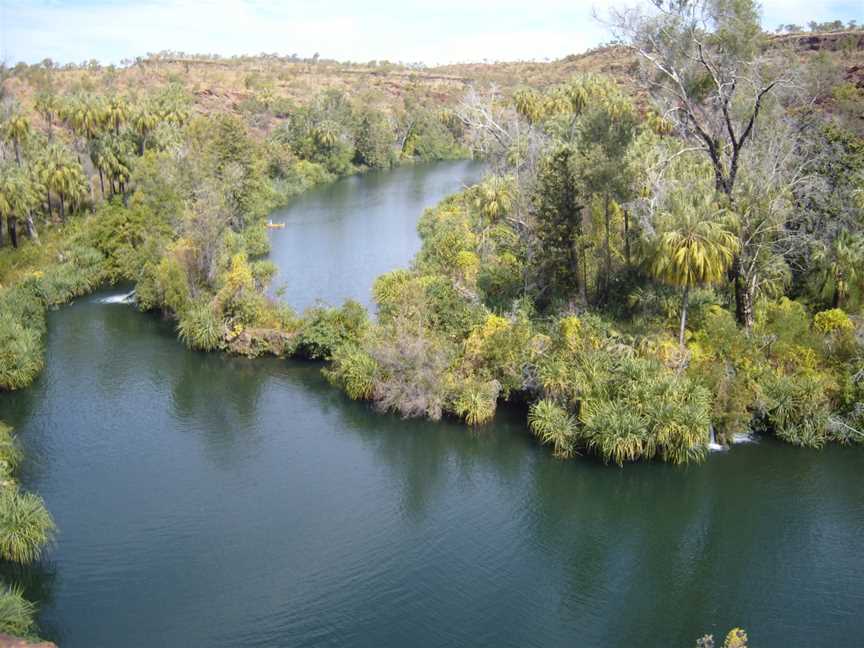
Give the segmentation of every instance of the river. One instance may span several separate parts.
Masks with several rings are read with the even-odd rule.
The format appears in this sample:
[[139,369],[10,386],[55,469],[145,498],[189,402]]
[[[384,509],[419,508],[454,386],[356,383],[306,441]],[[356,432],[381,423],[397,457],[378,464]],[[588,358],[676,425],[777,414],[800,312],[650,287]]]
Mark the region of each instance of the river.
[[[404,421],[349,400],[325,383],[317,364],[189,352],[177,341],[171,323],[105,299],[117,290],[86,297],[49,315],[46,369],[31,389],[0,396],[0,417],[16,426],[26,452],[23,485],[43,495],[61,533],[43,562],[19,575],[41,607],[40,628],[64,648],[125,647],[345,646],[393,647],[486,646],[655,646],[691,648],[700,634],[744,626],[758,648],[857,645],[864,634],[864,558],[862,552],[864,450],[830,447],[818,453],[763,440],[711,455],[703,466],[633,465],[618,470],[587,459],[559,462],[527,434],[523,412],[504,409],[492,425],[476,432],[451,422]],[[456,163],[353,178],[301,198],[276,216],[289,226],[273,233],[274,260],[309,272],[292,275],[286,297],[299,308],[322,296],[331,302],[350,296],[366,302],[373,275],[411,256],[390,256],[398,245],[418,246],[409,230],[424,207],[460,185],[477,169]],[[355,203],[362,227],[347,222]],[[314,232],[315,244],[303,243],[307,231]],[[349,231],[363,237],[352,245]]]

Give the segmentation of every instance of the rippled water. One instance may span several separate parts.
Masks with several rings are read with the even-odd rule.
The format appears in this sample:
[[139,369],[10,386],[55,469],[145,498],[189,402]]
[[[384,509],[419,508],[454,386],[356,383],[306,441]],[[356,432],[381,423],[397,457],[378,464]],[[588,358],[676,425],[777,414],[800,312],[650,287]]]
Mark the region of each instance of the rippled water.
[[32,389],[0,396],[0,417],[16,425],[26,449],[24,483],[44,497],[62,532],[43,564],[25,574],[30,595],[41,600],[43,632],[66,647],[239,646],[692,646],[697,636],[742,625],[758,647],[855,646],[864,632],[864,559],[861,555],[864,452],[860,449],[801,450],[763,440],[711,455],[706,465],[680,468],[657,464],[607,468],[589,460],[556,461],[525,432],[523,412],[508,410],[479,433],[449,422],[435,424],[379,415],[328,387],[316,365],[267,359],[253,361],[187,351],[177,342],[171,325],[120,303],[104,303],[119,290],[82,300],[49,315],[47,368]]

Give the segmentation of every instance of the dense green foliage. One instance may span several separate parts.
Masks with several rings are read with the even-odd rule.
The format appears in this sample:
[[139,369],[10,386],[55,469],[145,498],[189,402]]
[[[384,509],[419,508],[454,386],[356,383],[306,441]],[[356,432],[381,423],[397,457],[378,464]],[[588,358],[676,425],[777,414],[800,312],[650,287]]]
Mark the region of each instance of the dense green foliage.
[[36,610],[35,606],[24,598],[21,591],[15,588],[5,588],[0,591],[0,632],[17,637],[30,637],[34,634]]
[[[15,472],[22,458],[21,452],[10,427],[0,421],[0,561],[24,564],[32,563],[39,558],[43,550],[53,539],[55,530],[54,522],[40,497],[34,494],[21,491],[15,481]],[[0,633],[6,633],[21,637],[34,637],[36,608],[23,597],[21,589],[16,585],[8,586],[0,581]]]
[[[381,276],[373,289],[380,317],[361,337],[335,352],[328,376],[353,398],[363,398],[404,416],[457,416],[473,426],[490,420],[500,400],[528,401],[530,429],[561,458],[587,452],[614,464],[654,458],[677,463],[703,460],[713,435],[729,444],[739,433],[762,432],[807,447],[864,441],[864,329],[861,318],[860,240],[864,226],[864,161],[859,138],[839,105],[830,115],[811,110],[777,83],[767,88],[755,111],[746,97],[729,97],[730,149],[721,153],[716,140],[701,142],[692,124],[716,109],[724,133],[727,127],[709,91],[684,89],[703,105],[682,125],[649,113],[639,126],[638,107],[610,80],[589,76],[541,92],[526,87],[507,100],[470,95],[461,109],[472,143],[491,160],[495,174],[423,215],[418,228],[424,244],[411,269]],[[702,51],[706,57],[732,50],[768,75],[777,63],[752,45],[759,39],[756,10],[747,3],[712,15],[709,2],[698,4],[715,23]],[[661,54],[696,80],[700,73],[687,56],[661,40]],[[653,29],[665,39],[693,16],[687,14],[663,27],[648,21],[636,26],[634,41]],[[815,170],[804,193],[798,181],[803,170]],[[829,138],[837,146],[828,156],[816,152]],[[757,132],[745,129],[748,122],[763,124]],[[682,31],[683,44],[694,32]]]
[[[143,92],[122,92],[109,80],[99,88],[87,77],[59,92],[50,66],[22,71],[28,102],[3,101],[0,116],[0,390],[26,388],[42,370],[46,312],[106,283],[134,283],[137,306],[176,320],[179,338],[192,350],[305,357],[329,362],[325,375],[350,396],[403,416],[456,417],[475,427],[491,421],[500,402],[526,403],[528,428],[561,459],[587,453],[612,464],[655,459],[680,464],[704,459],[712,436],[725,443],[754,430],[806,448],[864,441],[864,149],[861,122],[864,92],[823,59],[801,61],[765,48],[755,2],[698,1],[673,3],[657,15],[617,14],[616,34],[643,55],[650,107],[628,95],[615,80],[589,74],[543,89],[521,88],[508,97],[471,91],[456,108],[410,93],[395,107],[384,94],[351,96],[330,88],[299,105],[276,94],[271,80],[247,76],[248,97],[230,111],[201,116],[193,108],[190,94],[174,82]],[[317,305],[301,315],[264,295],[277,269],[267,260],[266,216],[273,208],[315,185],[349,174],[410,161],[452,158],[473,153],[490,161],[489,177],[423,214],[418,227],[423,245],[410,269],[386,273],[374,283],[377,321],[352,301],[339,308]],[[39,497],[19,491],[13,476],[21,455],[9,428],[0,424],[0,559],[23,563],[35,561],[54,534],[53,522]],[[0,631],[29,634],[34,611],[14,588],[0,592]],[[723,645],[744,646],[747,634],[734,629]]]

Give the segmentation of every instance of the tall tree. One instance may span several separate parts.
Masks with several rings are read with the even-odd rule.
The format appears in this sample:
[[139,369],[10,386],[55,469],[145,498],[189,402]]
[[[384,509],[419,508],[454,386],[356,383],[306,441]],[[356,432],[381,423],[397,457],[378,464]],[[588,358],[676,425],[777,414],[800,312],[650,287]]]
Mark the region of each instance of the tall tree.
[[[613,32],[636,51],[647,65],[646,82],[664,117],[672,122],[680,134],[706,155],[712,166],[716,188],[733,206],[736,199],[735,191],[744,152],[751,142],[766,101],[774,90],[789,81],[784,69],[766,64],[762,51],[763,36],[759,21],[759,5],[753,0],[650,0],[655,8],[650,14],[635,8],[613,13]],[[733,265],[737,318],[741,324],[750,327],[753,323],[754,282],[744,275],[740,254]],[[746,255],[746,245],[739,245]]]
[[535,221],[534,233],[541,252],[538,256],[537,277],[541,294],[544,301],[560,298],[571,298],[578,293],[583,303],[587,302],[587,271],[584,252],[582,213],[585,206],[575,171],[576,154],[571,146],[562,144],[557,146],[541,164],[532,203]]
[[19,218],[27,220],[33,208],[39,203],[39,199],[29,175],[21,166],[13,169],[0,168],[0,216],[5,216],[10,241],[13,247],[18,248],[18,222]]
[[17,164],[21,166],[21,154],[20,154],[22,143],[26,140],[30,133],[30,123],[27,117],[23,113],[18,110],[14,110],[3,123],[2,132],[3,138],[7,141],[13,144]]
[[37,111],[47,124],[48,128],[48,136],[49,142],[53,140],[53,130],[54,124],[62,108],[62,104],[58,95],[48,89],[39,93],[36,98],[35,107]]
[[714,196],[698,192],[687,192],[669,196],[669,210],[660,215],[660,229],[651,266],[652,274],[662,281],[682,288],[682,301],[678,343],[684,348],[689,292],[692,287],[719,282],[723,280],[738,250],[738,240],[734,233],[727,215],[717,207]]
[[51,210],[51,193],[54,192],[58,196],[61,220],[65,220],[67,202],[74,203],[87,193],[87,181],[80,165],[65,148],[55,143],[51,145],[35,163],[35,172],[40,182],[45,188],[48,205],[49,217]]
[[[578,123],[577,148],[580,154],[579,174],[586,193],[599,197],[603,204],[604,240],[603,245],[604,257],[603,288],[604,298],[608,300],[613,271],[612,264],[612,203],[620,204],[630,199],[633,189],[634,174],[628,160],[628,153],[637,132],[637,115],[631,103],[619,95],[599,100],[582,114]],[[626,231],[625,238],[630,234]]]
[[122,96],[116,95],[109,98],[106,108],[106,117],[111,127],[113,128],[115,137],[119,137],[121,125],[126,121],[129,115],[129,106],[126,100]]
[[835,308],[845,307],[848,298],[859,295],[864,288],[864,234],[851,234],[847,231],[842,231],[829,244],[821,243],[817,245],[812,256],[814,286],[818,294]]

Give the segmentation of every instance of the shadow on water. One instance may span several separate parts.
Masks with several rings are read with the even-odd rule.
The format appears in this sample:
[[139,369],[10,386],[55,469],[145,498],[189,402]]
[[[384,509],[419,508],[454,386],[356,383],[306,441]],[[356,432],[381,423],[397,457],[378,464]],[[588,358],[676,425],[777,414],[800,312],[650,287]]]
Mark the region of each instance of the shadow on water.
[[690,645],[696,636],[743,624],[765,646],[793,645],[780,638],[841,638],[860,630],[862,562],[856,557],[864,495],[856,485],[864,456],[858,449],[830,448],[816,454],[767,441],[712,456],[705,465],[681,468],[657,463],[608,468],[593,460],[557,461],[525,429],[525,410],[503,408],[492,425],[474,431],[452,421],[406,421],[351,400],[327,384],[317,363],[260,359],[255,361],[187,351],[175,338],[172,324],[124,306],[86,301],[49,315],[48,366],[32,389],[0,396],[3,417],[17,427],[27,451],[22,483],[43,495],[60,528],[59,541],[44,563],[13,575],[41,605],[43,632],[67,646],[107,645],[121,638],[124,645],[399,645],[486,644],[565,646],[577,635],[587,645]]

